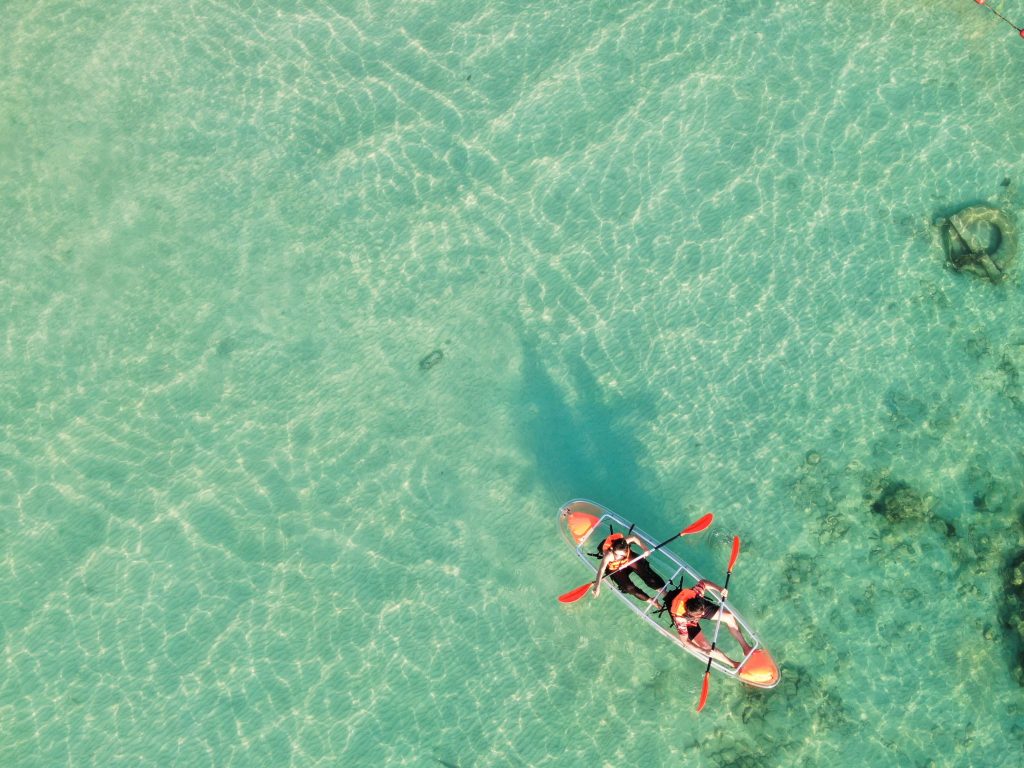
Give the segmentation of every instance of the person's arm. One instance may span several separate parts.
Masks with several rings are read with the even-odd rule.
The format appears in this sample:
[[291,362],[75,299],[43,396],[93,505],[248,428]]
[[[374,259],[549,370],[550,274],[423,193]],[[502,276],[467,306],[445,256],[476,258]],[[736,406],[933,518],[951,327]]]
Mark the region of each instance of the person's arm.
[[687,642],[691,645],[706,653],[712,649],[703,632],[700,632],[695,635],[693,639],[687,639]]
[[626,540],[627,544],[636,544],[640,546],[645,553],[649,553],[650,549],[646,545],[641,539],[634,535],[630,535]]
[[611,558],[612,554],[611,552],[607,552],[603,557],[599,567],[593,591],[594,597],[596,597],[600,594],[601,585],[606,569],[607,565]]
[[685,619],[681,617],[673,617],[680,641],[684,644],[697,650],[706,653],[710,651],[711,647],[704,635],[703,632],[697,632],[691,640],[687,628],[687,623]]
[[701,579],[697,584],[695,588],[702,596],[707,587],[711,588],[719,594],[724,601],[727,597],[728,591],[719,585],[706,579]]

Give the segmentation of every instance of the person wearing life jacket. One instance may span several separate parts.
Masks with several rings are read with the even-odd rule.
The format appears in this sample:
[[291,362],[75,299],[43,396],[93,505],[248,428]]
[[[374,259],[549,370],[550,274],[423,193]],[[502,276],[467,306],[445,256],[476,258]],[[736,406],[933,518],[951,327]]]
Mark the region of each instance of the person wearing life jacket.
[[658,592],[665,586],[665,581],[655,572],[646,558],[629,563],[638,556],[631,545],[638,544],[646,554],[650,551],[641,539],[633,535],[626,536],[621,533],[613,533],[605,538],[598,549],[601,560],[593,593],[595,597],[599,595],[603,578],[607,574],[620,590],[640,600],[653,603],[656,607],[661,608],[655,597],[650,597],[630,580],[632,574],[637,574],[649,588]]
[[704,620],[717,621],[720,613],[722,623],[739,643],[745,657],[752,650],[752,646],[747,642],[735,617],[730,611],[705,597],[705,590],[709,587],[719,593],[723,602],[727,597],[728,592],[717,584],[701,579],[694,587],[680,589],[670,597],[669,612],[682,641],[721,662],[733,667],[738,666],[738,662],[732,660],[716,647],[713,652],[711,644],[703,633],[700,622]]

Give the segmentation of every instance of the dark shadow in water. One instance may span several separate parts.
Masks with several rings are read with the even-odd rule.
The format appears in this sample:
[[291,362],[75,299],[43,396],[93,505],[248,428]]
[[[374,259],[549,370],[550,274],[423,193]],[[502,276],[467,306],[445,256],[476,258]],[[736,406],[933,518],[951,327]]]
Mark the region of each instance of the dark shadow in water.
[[[1024,623],[1020,618],[1024,613],[1024,555],[1024,549],[1012,547],[1006,559],[1003,571],[1004,591],[998,613],[999,621],[1005,632],[1005,650],[1010,671],[1017,683],[1024,688]],[[1016,510],[1018,532],[1024,529],[1024,501],[1020,501]]]
[[[636,398],[626,400],[603,391],[594,374],[581,358],[575,357],[569,365],[566,389],[560,388],[551,377],[538,345],[523,342],[523,372],[520,429],[525,449],[536,458],[538,482],[561,503],[577,496],[600,502],[645,527],[658,508],[656,499],[645,489],[653,487],[653,480],[639,464],[642,446],[634,433],[636,425],[650,423],[656,411],[652,404]],[[566,396],[567,391],[575,392],[579,397],[571,404]]]

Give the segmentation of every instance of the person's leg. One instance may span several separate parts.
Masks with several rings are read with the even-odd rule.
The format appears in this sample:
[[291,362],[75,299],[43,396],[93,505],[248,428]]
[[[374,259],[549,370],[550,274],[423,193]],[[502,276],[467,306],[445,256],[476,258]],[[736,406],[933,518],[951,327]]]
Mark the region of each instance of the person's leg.
[[616,571],[612,573],[610,577],[620,591],[630,595],[641,601],[649,601],[650,599],[647,594],[630,581],[629,572]]
[[625,572],[620,571],[612,574],[612,578],[621,591],[634,597],[638,600],[651,603],[660,610],[663,606],[655,597],[648,596],[644,591],[631,582],[630,577],[633,569],[629,569]]
[[736,639],[743,651],[744,655],[748,654],[751,651],[752,647],[743,636],[742,631],[735,617],[730,611],[720,609],[711,616],[707,618],[711,620],[717,621],[719,611],[722,615],[722,622],[727,628],[731,635]]
[[654,570],[647,559],[634,563],[634,567],[639,575],[647,585],[647,586],[656,591],[660,591],[664,587],[665,583],[664,579]]
[[713,650],[711,645],[707,640],[702,631],[697,630],[696,633],[690,632],[690,642],[695,646],[712,658],[728,666],[734,667],[738,666],[738,662],[734,661],[717,648]]

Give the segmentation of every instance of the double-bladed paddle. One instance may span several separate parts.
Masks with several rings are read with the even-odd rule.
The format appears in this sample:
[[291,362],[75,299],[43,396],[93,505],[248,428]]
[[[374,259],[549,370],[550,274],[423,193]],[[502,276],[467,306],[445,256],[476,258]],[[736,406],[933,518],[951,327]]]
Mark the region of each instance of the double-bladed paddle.
[[[701,694],[696,712],[700,712],[704,708],[707,698],[709,690],[709,679],[712,660],[710,652],[704,675]],[[729,563],[723,592],[727,591],[730,577],[739,553],[740,547],[740,540],[738,536],[734,536],[732,551]],[[720,604],[716,626],[711,649],[711,654],[715,650],[722,619],[722,613],[725,609],[724,604]]]
[[[682,536],[700,532],[706,529],[713,522],[713,514],[709,513],[704,516],[670,538],[657,545],[652,549],[630,560],[618,570],[622,570],[648,557],[656,551]],[[592,587],[596,584],[597,579],[582,585],[558,597],[559,602],[567,604],[577,601]]]

